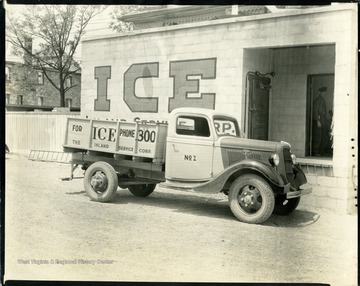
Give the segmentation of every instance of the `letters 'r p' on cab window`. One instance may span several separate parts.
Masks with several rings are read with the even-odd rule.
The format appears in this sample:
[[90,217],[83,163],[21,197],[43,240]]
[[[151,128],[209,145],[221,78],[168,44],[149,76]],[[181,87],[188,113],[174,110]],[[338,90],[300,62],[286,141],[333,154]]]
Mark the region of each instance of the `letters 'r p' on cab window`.
[[196,136],[205,137],[209,137],[210,135],[210,131],[208,122],[206,118],[193,116],[181,116],[177,118],[176,131],[176,133],[180,135]]

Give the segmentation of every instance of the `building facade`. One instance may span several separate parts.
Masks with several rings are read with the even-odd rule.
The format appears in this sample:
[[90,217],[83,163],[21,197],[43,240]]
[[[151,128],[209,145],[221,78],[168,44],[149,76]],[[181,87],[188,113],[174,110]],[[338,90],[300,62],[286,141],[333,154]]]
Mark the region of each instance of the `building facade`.
[[[352,3],[272,12],[269,8],[258,13],[236,14],[232,16],[191,21],[190,10],[183,11],[185,20],[181,22],[181,11],[153,11],[133,15],[123,19],[131,20],[139,29],[129,33],[88,38],[83,41],[82,103],[82,116],[109,118],[124,118],[128,120],[166,121],[169,114],[174,108],[187,106],[211,108],[236,115],[240,123],[243,136],[248,138],[289,142],[314,189],[313,195],[302,199],[305,204],[325,207],[343,212],[352,212],[356,210],[357,185],[357,37],[357,6]],[[322,128],[326,128],[324,134],[324,151],[321,157],[316,156],[317,144],[315,102],[324,87],[326,92],[322,93],[324,109]],[[145,28],[144,18],[149,20],[151,28]],[[169,15],[177,16],[169,22]]]
[[[5,94],[6,109],[9,111],[28,111],[39,110],[50,111],[60,106],[60,96],[59,92],[49,81],[41,70],[34,67],[27,66],[19,62],[11,61],[6,61],[5,80],[6,85]],[[81,73],[76,73],[66,79],[66,86],[70,86],[74,85],[75,86],[67,91],[65,97],[66,107],[73,111],[80,111],[81,99],[80,95],[81,91]],[[58,72],[49,70],[47,73],[53,82],[59,82],[59,77]]]

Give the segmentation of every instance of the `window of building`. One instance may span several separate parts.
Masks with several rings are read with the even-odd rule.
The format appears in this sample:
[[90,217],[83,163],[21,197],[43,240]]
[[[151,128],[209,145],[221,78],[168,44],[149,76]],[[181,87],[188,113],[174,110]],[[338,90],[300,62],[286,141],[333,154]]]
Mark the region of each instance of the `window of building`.
[[44,83],[44,75],[42,71],[38,71],[37,75],[38,83],[38,84],[43,85]]
[[23,95],[18,95],[17,98],[17,104],[19,105],[23,105]]
[[66,107],[71,107],[72,105],[72,99],[66,99]]
[[7,67],[5,69],[5,76],[6,80],[10,80],[10,69],[11,68]]
[[10,104],[10,94],[8,93],[6,93],[6,104]]
[[180,116],[177,120],[176,130],[177,134],[182,135],[196,136],[205,137],[209,137],[210,135],[210,131],[208,122],[206,118],[193,116]]
[[66,85],[67,87],[71,87],[72,85],[72,76],[68,76],[66,79]]
[[38,101],[37,99],[38,103],[38,105],[41,106],[43,106],[43,99],[45,98],[41,97],[38,97]]

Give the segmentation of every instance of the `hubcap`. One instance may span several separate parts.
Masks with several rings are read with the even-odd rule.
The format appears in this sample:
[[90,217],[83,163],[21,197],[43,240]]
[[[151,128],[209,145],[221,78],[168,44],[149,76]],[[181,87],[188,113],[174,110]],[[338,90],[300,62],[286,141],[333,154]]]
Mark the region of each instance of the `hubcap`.
[[92,187],[95,192],[102,193],[105,191],[106,191],[108,184],[108,180],[106,176],[103,172],[99,171],[97,171],[92,177],[90,183]]
[[238,202],[240,206],[245,212],[250,213],[250,214],[255,213],[261,208],[262,204],[262,199],[260,191],[255,187],[250,185],[240,189],[240,190],[238,194]]

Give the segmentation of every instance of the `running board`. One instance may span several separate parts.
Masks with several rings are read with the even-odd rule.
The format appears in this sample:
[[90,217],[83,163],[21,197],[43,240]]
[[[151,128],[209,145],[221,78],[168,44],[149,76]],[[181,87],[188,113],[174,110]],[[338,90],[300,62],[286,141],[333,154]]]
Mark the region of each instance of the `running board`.
[[159,184],[159,187],[167,188],[172,189],[178,190],[191,191],[196,192],[195,188],[200,186],[204,184],[204,182],[198,183],[180,183],[176,181],[171,181],[167,180],[164,182]]

